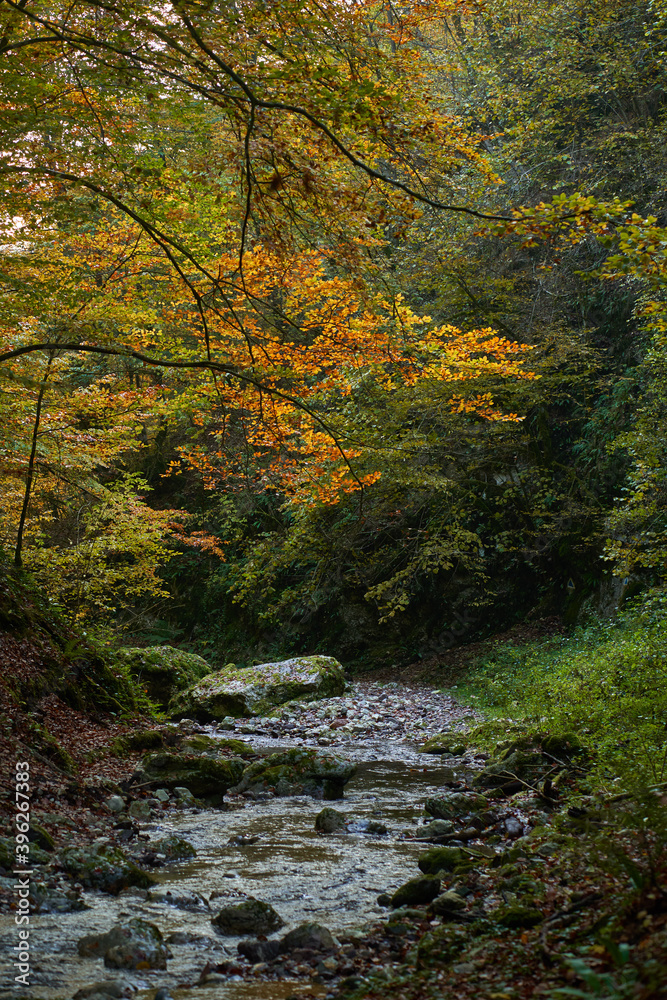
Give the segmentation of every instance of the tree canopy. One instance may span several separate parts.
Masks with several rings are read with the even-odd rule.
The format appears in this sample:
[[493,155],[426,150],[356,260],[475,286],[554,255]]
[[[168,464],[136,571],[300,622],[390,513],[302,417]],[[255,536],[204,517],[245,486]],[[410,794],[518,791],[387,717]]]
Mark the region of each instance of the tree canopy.
[[[375,3],[54,3],[5,0],[0,7],[2,368],[4,544],[38,573],[69,558],[71,581],[56,598],[92,615],[94,588],[119,565],[135,565],[141,594],[190,594],[189,560],[204,565],[212,602],[221,588],[264,621],[315,619],[341,600],[387,621],[411,613],[435,582],[431,629],[446,645],[461,618],[474,622],[518,583],[545,569],[552,587],[590,588],[607,560],[619,573],[662,572],[664,435],[660,406],[664,354],[663,99],[664,12],[659,4],[447,2],[401,8]],[[159,547],[134,547],[104,519],[120,498]],[[95,571],[82,556],[84,540],[105,537]],[[155,570],[175,550],[182,554],[161,580]]]

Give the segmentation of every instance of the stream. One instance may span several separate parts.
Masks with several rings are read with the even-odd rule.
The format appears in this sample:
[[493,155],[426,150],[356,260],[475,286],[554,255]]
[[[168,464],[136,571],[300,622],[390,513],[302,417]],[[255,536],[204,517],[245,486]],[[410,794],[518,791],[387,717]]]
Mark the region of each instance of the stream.
[[[228,809],[171,809],[157,820],[139,824],[149,843],[173,831],[196,847],[196,859],[167,865],[152,872],[159,884],[151,891],[181,904],[148,900],[144,890],[128,889],[116,897],[93,891],[85,893],[88,910],[63,914],[36,914],[31,917],[32,978],[30,996],[38,1000],[69,1000],[82,986],[108,979],[125,982],[141,998],[153,997],[156,987],[166,987],[174,1000],[283,1000],[295,991],[295,981],[250,981],[237,974],[215,977],[218,981],[197,985],[204,966],[238,959],[238,938],[218,935],[210,920],[222,906],[253,896],[274,906],[286,924],[280,934],[307,920],[326,925],[335,936],[358,933],[386,912],[377,903],[378,894],[392,891],[417,873],[416,857],[425,847],[415,842],[426,798],[440,793],[445,782],[468,777],[480,763],[460,758],[448,761],[416,752],[427,736],[460,723],[466,712],[445,696],[433,691],[404,689],[394,685],[357,685],[348,696],[299,707],[279,720],[240,720],[234,733],[202,727],[210,736],[240,736],[264,753],[296,746],[319,748],[357,762],[357,772],[346,786],[344,799],[324,804],[305,795],[233,802]],[[119,972],[105,968],[102,958],[80,958],[76,942],[85,935],[107,931],[121,918],[141,917],[158,925],[173,955],[164,971]],[[325,804],[346,814],[349,832],[323,835],[315,831],[315,817]],[[12,915],[0,915],[0,944],[5,954],[16,938]],[[299,993],[326,996],[327,984],[298,982]],[[345,729],[329,730],[327,723],[340,714],[350,720]],[[384,824],[387,833],[364,832],[369,821]],[[192,908],[183,909],[184,896]]]

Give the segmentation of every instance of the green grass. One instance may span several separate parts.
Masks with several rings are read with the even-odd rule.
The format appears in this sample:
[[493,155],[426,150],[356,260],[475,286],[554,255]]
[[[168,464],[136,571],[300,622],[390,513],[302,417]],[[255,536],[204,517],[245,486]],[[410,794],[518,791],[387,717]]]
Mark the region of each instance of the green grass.
[[645,596],[616,618],[577,628],[571,636],[521,646],[500,644],[474,664],[465,681],[455,690],[458,698],[491,716],[501,716],[550,733],[575,733],[590,752],[598,777],[620,776],[622,781],[659,782],[667,779],[667,592],[659,591]]

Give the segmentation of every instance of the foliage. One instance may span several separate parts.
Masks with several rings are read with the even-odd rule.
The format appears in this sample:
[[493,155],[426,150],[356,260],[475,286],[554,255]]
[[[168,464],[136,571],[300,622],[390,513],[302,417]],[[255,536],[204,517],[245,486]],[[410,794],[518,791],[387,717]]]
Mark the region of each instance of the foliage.
[[[445,649],[464,634],[484,635],[524,614],[526,602],[575,618],[582,598],[600,585],[603,551],[615,573],[657,583],[664,574],[664,265],[665,11],[659,3],[496,0],[390,8],[372,3],[185,4],[11,3],[3,6],[0,78],[4,107],[0,164],[0,294],[3,538],[41,571],[73,614],[126,622],[149,594],[168,590],[174,602],[151,613],[186,642],[222,645],[243,631],[245,646],[306,647],[350,638],[349,652],[394,660]],[[143,474],[153,490],[148,506],[124,504],[121,540],[101,509],[129,471]],[[101,580],[114,581],[113,560],[133,566],[133,578],[114,602],[92,592],[86,576],[78,526],[98,516],[84,532]],[[181,558],[168,562],[147,536],[176,506],[186,511],[173,533]],[[62,586],[45,564],[67,567]],[[149,551],[163,564],[158,582]]]
[[527,721],[556,733],[575,732],[593,753],[600,781],[608,781],[617,774],[627,783],[664,781],[667,774],[667,702],[665,698],[665,672],[667,668],[667,648],[664,631],[664,618],[667,596],[662,590],[624,612],[617,620],[602,621],[576,629],[570,637],[525,646],[499,645],[476,665],[459,694],[477,706]]
[[111,486],[85,508],[80,509],[68,545],[57,548],[46,545],[45,537],[38,538],[36,546],[30,551],[25,564],[43,588],[67,614],[70,619],[80,625],[113,619],[120,612],[127,612],[137,604],[167,595],[158,573],[160,566],[174,556],[168,545],[174,511],[157,511],[146,505],[140,492],[149,488],[137,475],[127,475],[122,481]]

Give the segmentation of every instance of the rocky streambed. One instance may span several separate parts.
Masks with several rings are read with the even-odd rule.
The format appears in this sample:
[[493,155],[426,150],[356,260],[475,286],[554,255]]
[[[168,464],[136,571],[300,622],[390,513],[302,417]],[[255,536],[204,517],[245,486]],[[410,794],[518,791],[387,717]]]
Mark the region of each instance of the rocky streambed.
[[[328,802],[300,792],[309,785],[290,784],[277,767],[272,780],[237,780],[222,802],[203,805],[172,782],[162,789],[136,778],[126,794],[108,795],[94,851],[133,854],[140,875],[115,895],[94,888],[69,857],[69,875],[62,870],[68,856],[61,830],[59,855],[42,857],[31,920],[31,987],[24,995],[44,1000],[122,996],[152,997],[162,988],[176,999],[239,1000],[249,997],[275,1000],[294,995],[335,995],[341,983],[353,984],[365,968],[389,969],[406,954],[404,915],[439,926],[464,909],[464,920],[479,918],[480,871],[544,816],[540,799],[508,805],[483,798],[470,787],[487,762],[483,755],[468,754],[455,735],[473,720],[450,698],[435,691],[393,684],[357,684],[345,694],[310,703],[292,702],[270,716],[203,725],[187,721],[171,728],[177,739],[215,759],[215,742],[244,741],[246,776],[248,759],[303,750],[345,761],[344,798],[333,798],[337,787],[322,779]],[[17,934],[12,913],[0,916],[0,948],[9,956]],[[368,925],[386,920],[393,913],[393,928],[381,943],[372,945]],[[541,919],[534,906],[515,907],[515,926],[527,927]],[[509,889],[501,899],[489,885],[488,905],[511,907],[518,897]],[[450,734],[438,753],[420,753],[425,741],[445,731]],[[520,760],[505,766],[519,770]],[[14,986],[5,995],[20,996]]]

